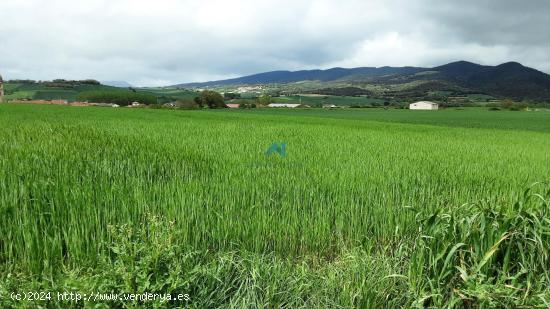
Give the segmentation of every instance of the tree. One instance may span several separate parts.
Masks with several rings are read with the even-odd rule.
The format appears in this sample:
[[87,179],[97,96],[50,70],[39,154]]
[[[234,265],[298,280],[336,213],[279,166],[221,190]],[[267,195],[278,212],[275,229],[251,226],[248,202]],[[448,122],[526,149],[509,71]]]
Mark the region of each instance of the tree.
[[271,96],[267,94],[264,94],[259,97],[258,102],[261,105],[266,106],[272,103],[272,98]]
[[80,93],[76,96],[77,101],[85,101],[97,103],[112,103],[124,106],[130,105],[132,102],[136,101],[143,104],[157,104],[157,98],[155,94],[147,92],[134,92],[127,90],[117,89],[119,90],[103,90],[85,91]]
[[238,93],[235,93],[227,92],[225,93],[224,94],[224,98],[227,100],[231,100],[240,98],[242,96]]
[[188,98],[181,98],[176,101],[175,104],[177,108],[188,109],[195,109],[201,107],[197,104],[196,100]]
[[502,100],[501,107],[507,109],[511,109],[514,105],[515,104],[513,100],[509,99],[507,99],[503,101]]
[[203,103],[201,97],[194,97],[193,100],[199,108],[203,108]]
[[203,90],[205,91],[201,92],[200,100],[202,104],[200,105],[206,105],[210,108],[221,108],[225,107],[224,99],[222,95],[220,93],[213,91],[207,90]]

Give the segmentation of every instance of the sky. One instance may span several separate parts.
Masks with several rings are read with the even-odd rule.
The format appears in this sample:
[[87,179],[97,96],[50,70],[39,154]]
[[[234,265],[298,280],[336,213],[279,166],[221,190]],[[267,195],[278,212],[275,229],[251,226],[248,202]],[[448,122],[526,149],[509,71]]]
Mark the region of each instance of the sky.
[[126,81],[136,86],[164,86],[187,82],[216,80],[275,70],[323,69],[332,67],[391,66],[416,66],[431,67],[459,60],[465,60],[491,66],[513,60],[550,74],[550,0],[468,0],[457,1],[409,0],[157,0],[153,1],[127,0],[0,0],[0,74],[6,79],[50,80],[55,78],[111,80]]

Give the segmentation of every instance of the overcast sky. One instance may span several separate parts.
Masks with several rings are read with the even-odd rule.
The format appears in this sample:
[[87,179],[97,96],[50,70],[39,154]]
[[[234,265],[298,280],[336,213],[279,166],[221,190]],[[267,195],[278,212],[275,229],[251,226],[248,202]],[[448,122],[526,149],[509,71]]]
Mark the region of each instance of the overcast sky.
[[510,61],[517,61],[550,74],[550,0],[466,0],[459,1],[405,0],[243,0],[239,1],[189,0],[0,0],[0,73],[7,79],[25,78],[43,80],[55,78],[113,80],[127,81],[137,86],[162,85],[227,78],[274,70],[292,70],[318,68],[372,66],[435,66],[458,60],[464,60],[492,65]]

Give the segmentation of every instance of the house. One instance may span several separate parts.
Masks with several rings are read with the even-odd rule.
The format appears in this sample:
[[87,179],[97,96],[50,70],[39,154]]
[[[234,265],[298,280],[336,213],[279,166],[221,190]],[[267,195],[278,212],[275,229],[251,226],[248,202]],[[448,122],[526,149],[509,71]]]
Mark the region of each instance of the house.
[[235,108],[239,108],[240,106],[240,104],[237,104],[230,103],[226,104],[227,109],[228,108],[233,108],[231,109]]
[[311,106],[300,104],[296,104],[278,103],[272,103],[268,105],[268,107],[275,108],[296,108],[305,107],[309,107]]
[[118,104],[106,103],[90,103],[89,105],[93,106],[104,107],[119,107],[119,105]]
[[438,110],[439,106],[439,104],[433,102],[425,101],[422,101],[418,102],[410,104],[409,109],[412,110]]

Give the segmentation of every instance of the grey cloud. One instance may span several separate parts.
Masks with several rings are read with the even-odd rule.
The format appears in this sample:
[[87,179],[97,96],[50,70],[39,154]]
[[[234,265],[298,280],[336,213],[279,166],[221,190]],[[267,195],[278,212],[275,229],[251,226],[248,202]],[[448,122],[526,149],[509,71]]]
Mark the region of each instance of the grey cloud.
[[501,61],[518,61],[550,73],[550,57],[547,52],[550,47],[550,5],[544,0],[519,1],[507,0],[500,1],[480,0],[475,1],[381,0],[362,1],[356,0],[279,0],[255,1],[183,0],[131,1],[84,0],[76,2],[67,0],[3,0],[0,4],[0,72],[7,78],[51,79],[60,77],[71,78],[93,78],[105,80],[125,80],[138,85],[155,84],[161,85],[228,77],[280,69],[326,68],[335,65],[363,66],[404,65],[434,65],[461,59],[494,64]]

